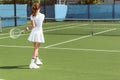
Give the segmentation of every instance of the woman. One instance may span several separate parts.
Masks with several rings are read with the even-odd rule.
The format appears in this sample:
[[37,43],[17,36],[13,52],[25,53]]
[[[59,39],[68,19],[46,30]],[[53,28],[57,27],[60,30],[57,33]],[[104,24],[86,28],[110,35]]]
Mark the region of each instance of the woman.
[[32,15],[30,17],[31,21],[31,25],[28,29],[27,27],[27,30],[31,28],[32,30],[28,38],[28,40],[32,42],[34,47],[34,50],[32,56],[31,62],[29,66],[30,69],[35,68],[35,69],[40,67],[37,65],[43,64],[40,60],[38,56],[38,52],[40,45],[40,44],[45,42],[44,39],[43,31],[42,26],[43,20],[44,22],[44,16],[45,18],[44,14],[40,13],[40,3],[35,3],[32,7]]

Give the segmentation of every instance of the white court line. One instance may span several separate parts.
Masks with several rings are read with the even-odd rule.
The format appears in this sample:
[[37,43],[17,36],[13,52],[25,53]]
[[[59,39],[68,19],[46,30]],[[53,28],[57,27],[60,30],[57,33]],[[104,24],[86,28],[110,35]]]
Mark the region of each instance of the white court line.
[[[65,26],[76,25],[74,24],[66,24],[68,25],[64,25],[54,26],[49,26],[48,28],[44,28],[44,29],[48,29],[60,27]],[[8,35],[10,33],[0,33],[0,35]]]
[[111,31],[116,30],[116,28],[112,28],[114,29],[111,29],[99,32],[95,33],[92,35],[88,35],[76,38],[69,40],[58,43],[46,46],[45,48],[48,48],[56,46],[67,43],[71,42],[82,39],[90,37],[94,35],[102,34],[103,33]]
[[[58,27],[65,26],[76,25],[78,23],[74,24],[68,24],[67,22],[67,25],[63,25],[55,26],[55,25],[47,28],[43,28],[46,29],[57,28]],[[1,33],[0,35],[8,35],[10,33],[5,33],[3,34]],[[110,29],[108,28],[93,28],[96,29]],[[92,23],[95,25],[106,25],[104,24],[96,24]],[[105,24],[108,25],[117,25],[115,24]],[[90,25],[88,23],[86,24],[81,24],[84,25]],[[90,28],[84,28],[87,29],[92,29]],[[118,25],[120,25],[119,23]],[[83,28],[82,26],[81,28]]]
[[[10,36],[5,36],[7,37],[0,37],[0,39],[3,39],[10,38]],[[22,34],[24,35],[20,35],[23,36],[28,34]]]
[[[96,29],[100,30],[111,29],[109,28],[93,28],[95,27],[91,28],[93,27],[89,28],[84,27],[80,27],[78,28],[87,29],[93,29],[91,30]],[[117,29],[118,29],[118,28],[117,27]]]
[[74,24],[65,24],[67,25],[63,25],[53,26],[52,27],[50,26],[46,28],[43,29],[46,29],[56,28],[64,26],[76,25]]
[[110,25],[110,26],[113,25],[111,26],[116,25],[120,25],[119,23],[115,24],[110,24],[112,23],[108,24],[100,23],[102,24],[97,23],[99,24],[96,23],[94,24],[94,22],[91,24],[95,25]]
[[5,36],[7,37],[0,37],[0,39],[3,39],[10,38],[10,36]]
[[[13,48],[35,48],[32,46],[23,46],[11,45],[0,45],[0,47]],[[45,47],[41,47],[39,48],[43,48]]]
[[0,33],[0,35],[8,35],[10,33]]
[[[76,25],[74,24],[66,24],[68,25],[64,25],[54,26],[50,26],[47,28],[43,28],[46,29],[57,28],[58,27],[67,26]],[[0,35],[8,35],[10,33],[1,33]]]
[[[70,27],[61,28],[55,29],[45,30],[42,32],[47,32],[52,31],[65,29],[77,27],[79,26],[70,26]],[[7,37],[0,37],[0,39],[10,38],[8,37],[10,36],[5,36]],[[87,25],[88,24],[84,24],[82,25],[78,25],[81,26]],[[25,34],[23,35],[27,35],[29,34]]]
[[77,27],[80,26],[85,26],[89,24],[83,24],[85,25],[80,25],[67,27],[54,29],[46,30],[42,32],[47,32],[51,31],[60,30],[71,28]]
[[1,80],[6,80],[4,79],[0,79]]
[[9,48],[7,47],[14,48],[34,48],[31,46],[23,46],[11,45],[0,45],[0,47],[4,47]]
[[88,51],[101,52],[111,52],[120,53],[120,50],[106,50],[94,49],[89,49],[77,48],[61,48],[55,47],[52,47],[48,48],[45,49],[52,49],[61,50],[65,50],[78,51]]
[[[120,53],[120,50],[104,50],[96,49],[92,49],[78,48],[63,48],[53,47],[47,48],[43,47],[39,47],[43,49],[47,49],[60,50],[64,50],[77,51],[86,51],[99,52],[109,52],[116,53]],[[0,47],[11,48],[33,48],[33,46],[24,46],[10,45],[0,45]]]
[[[0,45],[0,47],[13,48],[35,48],[32,46],[23,46],[11,45]],[[45,47],[41,47],[39,48],[43,48]]]

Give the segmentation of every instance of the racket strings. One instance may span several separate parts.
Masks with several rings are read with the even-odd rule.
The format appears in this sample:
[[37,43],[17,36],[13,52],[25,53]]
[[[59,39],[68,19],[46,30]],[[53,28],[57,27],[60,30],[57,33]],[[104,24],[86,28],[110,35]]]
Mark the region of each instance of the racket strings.
[[18,28],[14,28],[10,30],[10,36],[13,40],[14,39],[18,38],[21,34],[22,30],[21,30]]

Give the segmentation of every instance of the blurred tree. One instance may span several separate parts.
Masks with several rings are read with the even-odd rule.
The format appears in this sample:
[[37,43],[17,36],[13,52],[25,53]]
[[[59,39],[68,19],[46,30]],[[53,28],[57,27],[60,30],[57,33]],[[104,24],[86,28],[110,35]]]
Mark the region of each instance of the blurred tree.
[[101,4],[101,0],[80,0],[80,3],[83,4]]
[[[42,6],[43,5],[44,5],[45,2],[47,5],[52,5],[58,2],[56,1],[58,0],[15,0],[16,4],[26,4],[31,5],[36,2],[40,2]],[[14,0],[0,0],[0,4],[14,4]]]

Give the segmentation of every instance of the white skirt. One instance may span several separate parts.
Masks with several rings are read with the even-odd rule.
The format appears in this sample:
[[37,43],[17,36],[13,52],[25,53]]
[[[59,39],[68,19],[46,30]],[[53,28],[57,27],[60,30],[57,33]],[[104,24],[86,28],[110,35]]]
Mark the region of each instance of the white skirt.
[[33,28],[28,38],[29,41],[34,42],[44,43],[45,42],[43,33],[42,29],[36,27],[34,28]]

